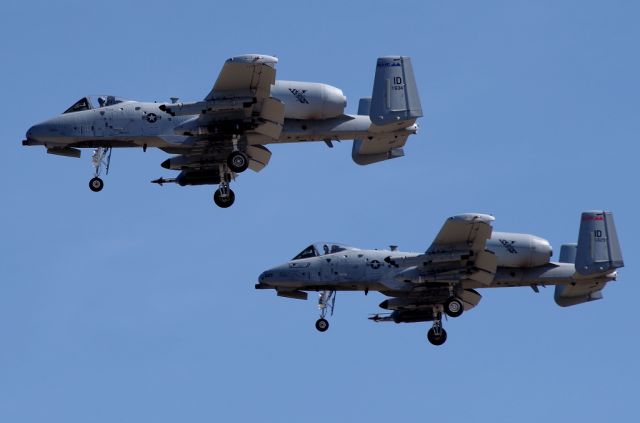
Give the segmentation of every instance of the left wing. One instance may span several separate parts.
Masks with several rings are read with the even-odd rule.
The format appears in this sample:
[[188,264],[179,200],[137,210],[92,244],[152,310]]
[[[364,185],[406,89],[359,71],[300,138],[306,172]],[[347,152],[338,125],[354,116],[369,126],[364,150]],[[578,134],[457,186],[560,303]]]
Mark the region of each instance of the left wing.
[[270,96],[270,87],[275,84],[275,78],[276,74],[275,65],[279,59],[274,57],[263,55],[243,55],[228,59],[225,63],[222,70],[209,94],[205,97],[205,101],[211,101],[223,98],[246,97],[254,97],[258,102]]

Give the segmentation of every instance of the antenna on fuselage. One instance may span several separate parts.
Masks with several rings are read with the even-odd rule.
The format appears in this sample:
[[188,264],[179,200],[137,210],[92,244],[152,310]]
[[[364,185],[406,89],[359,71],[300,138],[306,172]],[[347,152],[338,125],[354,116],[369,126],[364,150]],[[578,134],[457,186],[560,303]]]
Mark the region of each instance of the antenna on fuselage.
[[391,251],[397,251],[398,247],[397,245],[390,245],[389,247]]
[[180,97],[170,97],[171,102],[172,104],[176,104],[178,102],[179,98]]

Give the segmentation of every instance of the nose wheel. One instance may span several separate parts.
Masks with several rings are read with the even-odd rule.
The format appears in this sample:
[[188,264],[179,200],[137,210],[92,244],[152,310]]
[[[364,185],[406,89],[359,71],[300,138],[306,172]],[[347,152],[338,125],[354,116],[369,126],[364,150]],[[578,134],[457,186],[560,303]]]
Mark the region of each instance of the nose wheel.
[[94,192],[98,192],[102,190],[104,186],[104,183],[102,179],[98,177],[93,177],[89,182],[89,186],[90,190]]
[[321,318],[317,320],[315,324],[316,329],[320,332],[324,332],[328,330],[329,326],[329,322],[325,318]]

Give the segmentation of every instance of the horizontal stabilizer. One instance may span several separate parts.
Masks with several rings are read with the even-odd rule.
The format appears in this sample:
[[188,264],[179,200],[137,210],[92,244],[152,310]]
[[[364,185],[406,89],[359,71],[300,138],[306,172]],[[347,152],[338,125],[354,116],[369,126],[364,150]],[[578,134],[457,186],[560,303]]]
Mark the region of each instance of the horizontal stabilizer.
[[[404,152],[403,147],[408,139],[408,135],[380,133],[379,134],[371,135],[365,139],[358,139],[354,140],[352,148],[352,157],[355,163],[362,165],[366,165],[382,161],[404,156]],[[358,114],[363,115],[369,114],[371,102],[371,98],[362,98],[359,103]]]
[[571,286],[573,285],[556,285],[555,289],[554,298],[555,302],[562,307],[566,307],[593,301],[599,300],[603,298],[602,291],[606,283],[602,283],[593,291],[594,287],[583,287],[579,285]]

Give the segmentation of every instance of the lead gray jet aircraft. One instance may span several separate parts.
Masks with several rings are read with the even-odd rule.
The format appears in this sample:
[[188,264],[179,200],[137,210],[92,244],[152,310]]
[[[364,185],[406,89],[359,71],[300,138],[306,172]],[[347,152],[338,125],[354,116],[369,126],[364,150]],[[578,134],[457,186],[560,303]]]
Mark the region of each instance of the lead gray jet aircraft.
[[161,164],[163,168],[181,171],[175,178],[161,178],[151,181],[160,185],[172,182],[182,185],[219,184],[213,199],[218,206],[226,208],[233,204],[235,196],[229,185],[235,176],[249,168],[258,173],[269,163],[271,153],[264,145],[308,141],[323,141],[331,148],[334,140],[354,140],[352,158],[357,164],[364,165],[403,156],[403,147],[409,136],[417,131],[416,121],[422,112],[410,58],[405,56],[380,57],[377,61],[372,97],[360,99],[358,115],[345,114],[346,98],[340,89],[323,83],[287,81],[276,81],[275,65],[279,59],[265,55],[251,54],[231,58],[226,61],[212,89],[202,102],[182,103],[173,98],[171,103],[138,102],[111,96],[83,97],[58,116],[28,129],[23,146],[45,146],[49,154],[80,158],[80,148],[93,148],[94,175],[89,184],[91,191],[101,191],[104,185],[100,176],[103,166],[108,174],[112,148],[122,147],[157,148],[174,155]]
[[530,287],[537,293],[539,286],[555,285],[555,302],[564,307],[601,299],[604,286],[617,278],[616,269],[624,266],[612,213],[604,211],[582,212],[578,243],[562,245],[558,262],[551,262],[552,248],[547,240],[533,235],[514,233],[492,232],[493,217],[485,214],[463,214],[448,218],[426,253],[412,253],[400,252],[393,246],[388,250],[365,250],[332,243],[321,243],[310,245],[288,262],[263,272],[255,289],[275,289],[278,296],[307,300],[307,291],[319,291],[320,318],[316,322],[317,331],[325,332],[329,326],[326,316],[328,309],[332,315],[337,291],[377,291],[391,298],[381,302],[380,307],[391,312],[385,315],[376,314],[369,318],[375,322],[392,321],[396,323],[432,321],[433,325],[426,336],[433,345],[442,345],[448,336],[442,325],[442,315],[457,317],[478,304],[481,298],[477,288]]

